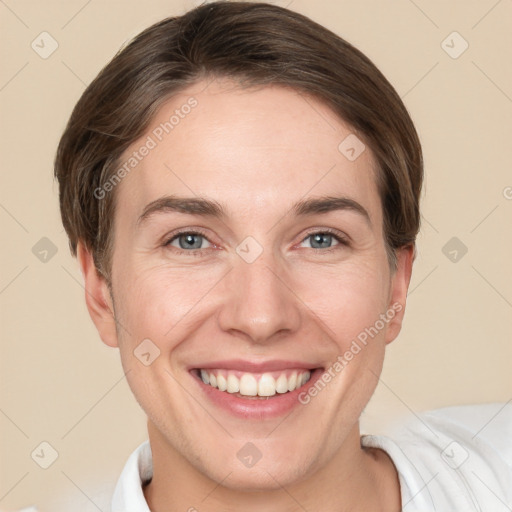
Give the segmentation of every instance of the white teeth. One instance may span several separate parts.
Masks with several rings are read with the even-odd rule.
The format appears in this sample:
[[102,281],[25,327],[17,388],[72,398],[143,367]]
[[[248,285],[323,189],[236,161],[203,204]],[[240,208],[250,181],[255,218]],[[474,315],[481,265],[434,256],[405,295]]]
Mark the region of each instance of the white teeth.
[[217,386],[219,390],[224,391],[227,389],[227,383],[226,379],[223,375],[219,374],[217,376]]
[[295,372],[293,372],[291,376],[288,379],[288,391],[293,391],[297,386],[297,373]]
[[210,383],[209,376],[208,372],[205,370],[201,370],[201,377],[203,381],[205,384],[209,384]]
[[256,396],[258,392],[258,385],[256,380],[254,376],[250,374],[246,373],[241,377],[239,386],[240,388],[240,394],[248,396]]
[[258,396],[271,396],[275,395],[276,391],[276,386],[275,379],[270,374],[266,373],[261,376],[261,377],[258,383]]
[[226,391],[229,393],[239,393],[246,396],[255,396],[268,397],[273,396],[277,393],[282,394],[296,389],[304,385],[310,379],[311,373],[309,370],[287,372],[283,372],[276,378],[270,373],[264,373],[257,379],[252,373],[243,373],[239,379],[234,372],[216,370],[212,371],[201,369],[200,375],[203,382],[217,388],[221,391]]
[[227,391],[230,393],[236,393],[240,391],[240,384],[239,380],[235,375],[231,374],[229,374],[227,380]]
[[281,374],[276,381],[276,392],[279,393],[286,393],[288,390],[288,379],[287,379],[285,374]]

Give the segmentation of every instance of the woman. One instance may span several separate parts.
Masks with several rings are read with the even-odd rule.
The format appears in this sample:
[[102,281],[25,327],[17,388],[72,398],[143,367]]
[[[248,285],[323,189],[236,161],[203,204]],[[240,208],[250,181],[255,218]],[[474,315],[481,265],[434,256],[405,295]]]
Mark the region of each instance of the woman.
[[[377,385],[387,344],[397,337],[403,319],[420,221],[419,200],[423,177],[422,151],[413,123],[397,93],[366,56],[339,37],[300,14],[265,3],[215,2],[162,21],[142,32],[109,63],[87,89],[74,110],[60,144],[55,163],[63,222],[84,276],[88,309],[104,343],[118,349],[132,391],[147,415],[149,440],[132,454],[118,482],[111,510],[237,510],[308,511],[492,510],[501,503],[512,506],[510,452],[504,436],[512,421],[508,408],[496,416],[493,440],[473,436],[470,428],[441,412],[424,416],[416,427],[403,431],[398,439],[360,435],[359,418]],[[493,495],[476,483],[478,477],[493,489]]]

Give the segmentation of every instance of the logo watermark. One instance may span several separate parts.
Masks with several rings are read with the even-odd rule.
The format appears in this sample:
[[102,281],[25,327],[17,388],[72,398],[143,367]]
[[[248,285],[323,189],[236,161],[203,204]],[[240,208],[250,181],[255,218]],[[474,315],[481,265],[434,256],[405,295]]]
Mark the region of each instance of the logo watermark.
[[375,321],[373,325],[364,329],[358,335],[352,342],[349,349],[342,355],[338,356],[336,361],[328,368],[324,372],[316,382],[306,390],[301,392],[298,396],[298,399],[301,404],[306,405],[336,377],[348,364],[368,344],[369,338],[373,339],[403,308],[402,303],[396,302],[384,313],[381,313],[378,320]]
[[170,132],[197,106],[199,101],[194,97],[190,97],[187,101],[174,111],[174,114],[170,116],[168,120],[161,123],[155,128],[152,131],[147,137],[143,144],[128,157],[123,164],[101,187],[97,187],[93,192],[94,198],[101,200],[119,184],[125,176],[127,176]]

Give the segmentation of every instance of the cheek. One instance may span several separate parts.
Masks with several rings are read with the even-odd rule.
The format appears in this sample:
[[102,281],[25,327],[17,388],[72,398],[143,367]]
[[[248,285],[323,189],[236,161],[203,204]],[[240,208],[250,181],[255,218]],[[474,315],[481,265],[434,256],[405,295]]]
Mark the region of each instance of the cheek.
[[[133,343],[145,338],[154,339],[162,350],[167,350],[177,343],[173,339],[173,335],[179,333],[190,318],[202,311],[201,299],[206,295],[218,279],[213,272],[205,272],[190,268],[170,268],[168,264],[153,266],[132,264],[124,266],[118,274],[124,278],[118,280],[118,285],[115,289],[119,304],[116,308],[120,321],[126,326]],[[186,317],[187,321],[181,323]]]
[[374,324],[380,314],[387,309],[387,287],[384,272],[380,271],[378,266],[369,265],[349,265],[327,272],[312,273],[308,278],[309,287],[303,287],[303,292],[299,292],[300,296],[305,298],[305,302],[310,308],[327,326],[327,333],[335,339],[338,345],[344,346],[366,328]]
[[[176,347],[192,327],[197,326],[216,313],[218,309],[232,303],[229,299],[230,287],[221,281],[226,272],[225,265],[171,265],[167,262],[149,266],[142,256],[131,260],[121,258],[116,261],[118,272],[114,287],[116,294],[116,314],[131,336],[130,346],[148,338],[155,341],[161,350],[168,352]],[[380,313],[386,310],[386,274],[382,265],[374,258],[370,257],[329,266],[318,263],[304,265],[290,266],[283,277],[293,294],[287,296],[301,312],[306,322],[317,322],[330,339],[330,345],[335,344],[339,353],[364,329],[374,324]]]

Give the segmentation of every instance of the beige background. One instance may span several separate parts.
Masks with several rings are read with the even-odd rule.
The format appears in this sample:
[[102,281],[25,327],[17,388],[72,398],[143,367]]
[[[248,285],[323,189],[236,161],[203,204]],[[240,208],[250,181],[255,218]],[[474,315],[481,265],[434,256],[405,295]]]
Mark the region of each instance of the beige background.
[[[146,436],[145,418],[127,386],[116,350],[103,346],[87,314],[77,262],[71,258],[58,213],[57,188],[52,177],[52,162],[57,143],[74,104],[90,81],[128,38],[161,18],[180,13],[195,4],[184,0],[150,1],[0,1],[1,36],[0,43],[1,170],[0,215],[3,236],[0,267],[1,343],[0,445],[1,451],[0,508],[7,510],[37,504],[41,511],[108,511],[111,492],[128,455]],[[512,171],[512,75],[510,62],[512,43],[512,1],[354,0],[288,0],[275,2],[305,14],[340,34],[367,54],[385,74],[403,98],[417,126],[424,147],[426,170],[422,227],[403,331],[389,349],[381,382],[361,421],[363,432],[380,433],[392,422],[431,408],[457,404],[512,401],[512,271]],[[48,31],[60,46],[48,59],[42,59],[30,46],[42,31]],[[30,456],[44,440],[58,452],[58,459],[45,471]],[[457,60],[449,56],[440,44],[455,30],[470,46]],[[31,250],[42,237],[50,238],[58,252],[44,263]],[[441,250],[455,236],[469,249],[454,263]],[[452,37],[447,42],[456,52],[463,42]]]

